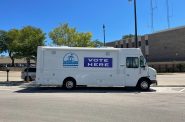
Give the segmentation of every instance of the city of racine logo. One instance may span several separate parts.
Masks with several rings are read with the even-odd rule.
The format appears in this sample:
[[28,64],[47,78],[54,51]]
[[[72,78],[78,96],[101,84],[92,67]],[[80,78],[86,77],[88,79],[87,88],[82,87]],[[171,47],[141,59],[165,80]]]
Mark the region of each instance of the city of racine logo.
[[78,61],[78,56],[74,53],[70,53],[72,52],[68,53],[63,57],[63,66],[66,67],[78,67],[79,59]]

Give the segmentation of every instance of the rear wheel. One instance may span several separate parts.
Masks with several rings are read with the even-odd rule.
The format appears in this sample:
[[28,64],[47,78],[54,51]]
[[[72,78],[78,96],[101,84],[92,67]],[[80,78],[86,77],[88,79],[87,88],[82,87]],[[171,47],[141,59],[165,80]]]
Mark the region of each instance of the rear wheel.
[[65,87],[63,88],[69,89],[67,90],[74,89],[76,86],[76,84],[74,80],[72,79],[66,79],[63,85]]
[[137,88],[138,88],[143,91],[146,91],[150,89],[150,84],[148,79],[141,79],[138,83]]

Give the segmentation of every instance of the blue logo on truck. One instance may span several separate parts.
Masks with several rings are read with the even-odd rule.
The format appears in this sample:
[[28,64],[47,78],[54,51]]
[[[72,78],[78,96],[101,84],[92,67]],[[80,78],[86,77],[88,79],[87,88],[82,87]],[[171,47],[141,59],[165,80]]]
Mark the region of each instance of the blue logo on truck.
[[94,67],[107,68],[111,68],[112,66],[112,58],[102,58],[96,57],[98,58],[92,57],[85,57],[84,60],[84,67]]
[[64,56],[63,61],[63,66],[66,67],[77,67],[78,65],[79,59],[78,61],[78,56],[74,53],[68,53]]

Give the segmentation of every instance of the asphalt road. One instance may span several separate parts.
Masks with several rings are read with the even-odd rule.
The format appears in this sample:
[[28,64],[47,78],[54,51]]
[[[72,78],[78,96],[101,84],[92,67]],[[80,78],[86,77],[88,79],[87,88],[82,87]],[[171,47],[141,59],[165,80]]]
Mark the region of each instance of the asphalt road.
[[0,89],[0,121],[11,122],[16,122],[14,121],[23,122],[87,122],[185,122],[185,87],[161,87],[153,88],[148,92],[139,92],[134,89],[126,88],[79,88],[75,90],[71,91],[67,91],[60,88],[26,88],[1,86]]

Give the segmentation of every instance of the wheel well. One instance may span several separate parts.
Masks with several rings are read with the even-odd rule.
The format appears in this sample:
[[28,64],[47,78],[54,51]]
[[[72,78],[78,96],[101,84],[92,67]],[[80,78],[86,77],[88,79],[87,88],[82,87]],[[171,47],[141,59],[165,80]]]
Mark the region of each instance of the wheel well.
[[150,79],[147,77],[143,77],[139,79],[137,83],[137,87],[138,86],[140,81],[142,80],[146,80],[150,82]]
[[68,77],[63,80],[63,84],[67,81],[71,80],[74,81],[75,85],[76,84],[76,80],[72,77]]

